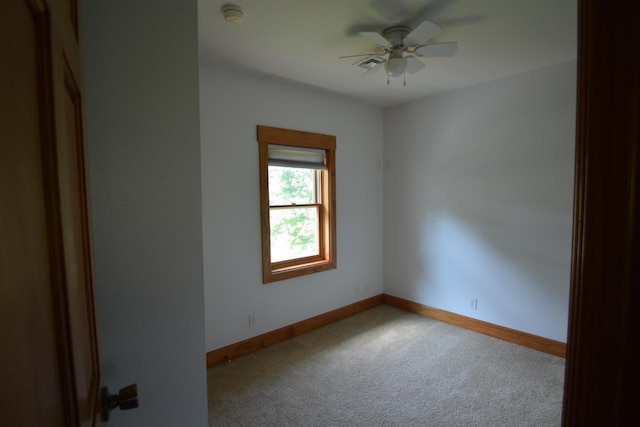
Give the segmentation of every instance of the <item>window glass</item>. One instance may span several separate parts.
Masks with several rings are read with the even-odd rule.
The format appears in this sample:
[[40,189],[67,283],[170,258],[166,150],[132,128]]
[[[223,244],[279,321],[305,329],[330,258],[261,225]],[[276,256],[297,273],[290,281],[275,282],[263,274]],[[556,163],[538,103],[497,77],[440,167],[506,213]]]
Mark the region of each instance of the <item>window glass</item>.
[[270,206],[288,205],[298,205],[311,204],[316,202],[315,193],[315,179],[316,171],[313,169],[305,169],[275,166],[269,166],[269,202]]
[[311,256],[319,254],[319,236],[318,209],[315,207],[307,207],[303,208],[279,208],[271,209],[270,214],[270,220],[271,228],[270,232],[271,244],[271,262],[277,262],[292,259]]

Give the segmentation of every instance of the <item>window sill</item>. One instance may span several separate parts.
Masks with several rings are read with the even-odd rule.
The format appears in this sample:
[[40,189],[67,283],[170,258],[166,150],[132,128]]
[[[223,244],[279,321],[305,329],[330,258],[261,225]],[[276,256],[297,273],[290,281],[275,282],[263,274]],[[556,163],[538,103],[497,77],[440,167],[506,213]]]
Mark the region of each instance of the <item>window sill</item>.
[[264,284],[287,279],[311,274],[336,268],[336,260],[321,260],[317,261],[300,264],[294,266],[284,267],[265,272],[263,279]]

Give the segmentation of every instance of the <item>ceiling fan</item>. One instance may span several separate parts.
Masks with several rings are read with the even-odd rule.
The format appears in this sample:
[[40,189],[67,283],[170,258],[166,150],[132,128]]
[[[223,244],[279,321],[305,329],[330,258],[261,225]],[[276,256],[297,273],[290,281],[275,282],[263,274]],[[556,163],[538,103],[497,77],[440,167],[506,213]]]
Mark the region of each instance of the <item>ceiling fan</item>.
[[396,77],[403,76],[407,73],[414,74],[426,66],[418,57],[450,57],[456,53],[458,46],[457,42],[433,43],[426,43],[441,32],[441,28],[431,21],[425,20],[413,29],[407,26],[391,26],[380,33],[367,31],[359,32],[360,35],[375,43],[382,51],[378,52],[354,55],[342,56],[338,58],[367,57],[352,64],[367,69],[363,75],[371,74],[383,68],[387,75],[387,81],[389,85],[389,77]]

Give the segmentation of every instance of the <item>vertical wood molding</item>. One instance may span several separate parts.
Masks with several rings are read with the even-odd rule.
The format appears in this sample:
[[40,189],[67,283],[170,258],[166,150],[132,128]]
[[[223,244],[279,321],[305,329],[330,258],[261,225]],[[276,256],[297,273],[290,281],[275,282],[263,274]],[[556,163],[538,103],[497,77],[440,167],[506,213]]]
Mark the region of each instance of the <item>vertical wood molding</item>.
[[638,203],[640,199],[640,28],[640,3],[636,1],[614,0],[610,1],[580,0],[579,6],[578,87],[574,229],[569,328],[563,419],[564,426],[591,425],[626,426],[626,420],[634,419],[639,376],[638,334],[640,319],[640,311],[632,309],[631,303],[639,298],[640,270],[640,239]]

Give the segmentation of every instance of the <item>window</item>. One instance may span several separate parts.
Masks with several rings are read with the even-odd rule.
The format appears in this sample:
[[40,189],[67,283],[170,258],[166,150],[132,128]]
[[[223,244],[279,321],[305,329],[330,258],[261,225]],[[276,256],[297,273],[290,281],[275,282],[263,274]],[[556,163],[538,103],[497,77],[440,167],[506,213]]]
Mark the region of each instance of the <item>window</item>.
[[262,126],[257,127],[259,148],[262,239],[263,284],[336,268],[335,158],[336,140],[335,136]]

